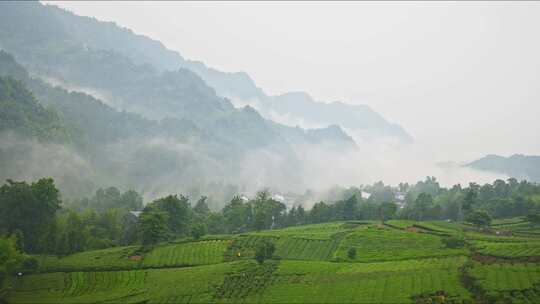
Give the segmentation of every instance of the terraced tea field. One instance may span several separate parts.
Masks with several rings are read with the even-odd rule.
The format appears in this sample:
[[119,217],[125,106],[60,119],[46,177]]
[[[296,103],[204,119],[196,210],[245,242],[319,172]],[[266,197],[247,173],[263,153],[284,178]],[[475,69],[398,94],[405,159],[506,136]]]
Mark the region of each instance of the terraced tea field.
[[139,247],[135,246],[131,246],[127,247],[118,247],[100,250],[86,251],[63,257],[51,256],[38,256],[42,271],[65,271],[88,270],[97,270],[126,269],[137,268],[140,264],[137,259],[130,259]]
[[347,235],[341,242],[335,254],[335,257],[343,260],[350,260],[347,255],[348,248],[355,248],[357,253],[356,258],[351,261],[364,262],[410,259],[432,257],[440,257],[462,255],[468,254],[465,249],[450,249],[445,247],[441,240],[441,237],[430,234],[406,231],[388,228],[383,228],[375,226],[369,226],[355,231]]
[[[490,230],[476,230],[473,226],[441,221],[418,222],[414,221],[389,221],[387,226],[368,222],[328,223],[249,233],[239,235],[211,236],[199,241],[185,240],[160,244],[148,251],[143,251],[138,246],[122,247],[78,253],[66,257],[40,256],[40,273],[30,274],[9,278],[4,289],[9,303],[344,303],[434,303],[444,298],[445,303],[464,303],[505,301],[515,303],[540,303],[540,266],[533,261],[540,261],[540,239],[530,236],[493,234],[494,230],[524,223],[511,220],[500,222]],[[261,241],[272,241],[275,245],[274,258],[259,265],[253,260],[254,250]],[[442,240],[452,234],[466,238],[467,246],[460,248],[447,248]],[[356,248],[356,256],[351,259],[347,251]]]
[[147,272],[143,271],[109,271],[105,272],[89,272],[51,273],[39,275],[31,275],[25,276],[12,283],[17,291],[10,295],[9,301],[16,303],[91,303],[97,299],[105,301],[131,297],[140,294],[144,287],[146,280]]
[[517,264],[510,264],[506,263],[502,264],[483,265],[479,263],[475,263],[473,267],[472,274],[477,280],[482,288],[486,291],[488,297],[497,298],[504,298],[509,300],[513,303],[540,303],[540,265],[527,263]]
[[203,265],[220,263],[224,261],[224,255],[228,245],[232,241],[222,240],[208,240],[210,241],[189,242],[178,244],[170,244],[159,246],[155,248],[145,256],[142,265],[145,267],[160,267],[183,266]]
[[479,241],[473,243],[475,251],[479,252],[480,254],[498,257],[512,258],[529,257],[535,257],[540,256],[540,242],[536,241],[522,242],[491,242]]
[[184,268],[156,269],[125,271],[53,273],[23,276],[20,281],[12,282],[15,291],[10,293],[8,299],[9,303],[93,303],[97,301],[107,303],[199,303],[211,301],[216,288],[222,281],[227,271],[231,269],[231,264],[218,264],[206,266]]
[[412,302],[412,296],[427,293],[434,293],[440,290],[444,290],[449,294],[451,299],[461,300],[470,298],[469,292],[459,284],[458,268],[464,263],[465,258],[433,259],[422,261],[411,261],[371,263],[366,265],[360,264],[321,262],[289,261],[282,261],[276,273],[276,282],[267,288],[259,295],[247,298],[247,302],[304,303],[405,303]]

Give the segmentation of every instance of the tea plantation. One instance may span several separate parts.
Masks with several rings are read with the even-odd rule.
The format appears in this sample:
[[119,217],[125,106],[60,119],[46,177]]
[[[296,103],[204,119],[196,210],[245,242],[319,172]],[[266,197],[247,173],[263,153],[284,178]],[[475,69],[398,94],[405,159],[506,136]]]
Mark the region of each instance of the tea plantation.
[[[408,221],[390,221],[384,224],[372,222],[342,222],[307,225],[235,235],[215,236],[202,240],[182,240],[160,244],[148,250],[134,246],[84,252],[62,257],[52,256],[38,256],[41,265],[38,272],[10,278],[6,283],[8,303],[492,303],[540,303],[540,240],[535,233],[523,234],[524,226],[530,232],[540,231],[537,227],[523,219],[508,219],[495,222],[491,227],[480,229],[464,224],[439,221],[420,222]],[[253,259],[255,248],[262,241],[271,241],[276,247],[273,258],[260,265]],[[459,238],[465,241],[464,246],[448,246],[447,238]]]

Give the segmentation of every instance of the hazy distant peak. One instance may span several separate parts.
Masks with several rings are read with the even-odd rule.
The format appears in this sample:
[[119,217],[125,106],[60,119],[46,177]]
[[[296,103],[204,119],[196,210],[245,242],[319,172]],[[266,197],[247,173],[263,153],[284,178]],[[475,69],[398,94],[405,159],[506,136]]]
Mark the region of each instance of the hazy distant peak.
[[263,90],[257,86],[251,77],[246,73],[241,71],[237,72],[227,72],[221,71],[208,67],[201,61],[196,61],[188,60],[183,63],[183,67],[191,70],[198,74],[206,82],[211,86],[215,88],[218,95],[226,97],[238,97],[243,99],[262,98],[266,96]]
[[259,113],[256,109],[249,105],[247,105],[243,107],[242,110],[244,112],[247,114],[254,116],[260,117],[262,118]]
[[536,182],[540,182],[540,156],[518,154],[514,154],[508,157],[506,157],[494,154],[489,154],[466,165],[475,169],[501,173],[519,179],[527,179]]
[[315,101],[312,97],[311,95],[304,91],[290,91],[292,92],[287,92],[279,95],[275,97],[290,99],[293,99],[299,101],[308,101],[313,102]]

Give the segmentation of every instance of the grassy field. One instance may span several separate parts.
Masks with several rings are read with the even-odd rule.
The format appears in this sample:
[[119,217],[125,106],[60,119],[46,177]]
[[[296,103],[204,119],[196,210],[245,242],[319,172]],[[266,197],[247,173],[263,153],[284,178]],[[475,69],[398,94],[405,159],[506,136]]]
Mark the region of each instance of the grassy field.
[[[39,256],[41,273],[29,274],[7,280],[6,287],[8,303],[269,303],[434,303],[444,297],[445,303],[468,303],[479,299],[485,302],[540,303],[540,265],[535,263],[540,255],[540,240],[533,235],[515,234],[527,224],[533,233],[539,230],[520,219],[498,220],[492,228],[482,231],[468,225],[443,221],[390,221],[384,226],[374,222],[343,222],[308,225],[236,235],[210,236],[197,241],[186,239],[160,244],[149,251],[143,253],[138,246],[120,247],[79,253],[63,257]],[[253,259],[254,248],[262,241],[272,241],[277,248],[272,259],[259,266]],[[452,234],[466,238],[467,246],[453,249],[447,248],[442,240]],[[350,260],[346,252],[351,248],[356,248],[356,257]],[[499,236],[493,231],[508,231]]]

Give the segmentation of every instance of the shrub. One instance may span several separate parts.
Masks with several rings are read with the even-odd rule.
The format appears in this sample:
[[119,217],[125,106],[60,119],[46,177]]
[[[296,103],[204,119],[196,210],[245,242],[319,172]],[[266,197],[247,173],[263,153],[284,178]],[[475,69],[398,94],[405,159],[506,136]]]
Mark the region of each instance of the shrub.
[[462,238],[454,236],[450,236],[442,239],[443,242],[447,248],[463,248],[465,245],[465,240]]
[[264,241],[258,245],[256,249],[255,256],[256,261],[260,264],[261,264],[267,259],[271,258],[275,250],[275,245],[272,243],[268,241]]
[[352,247],[348,249],[347,254],[348,258],[352,260],[354,260],[355,259],[357,254],[356,249],[357,248]]
[[492,220],[490,215],[485,211],[481,210],[473,211],[473,212],[467,216],[466,221],[475,225],[479,227],[482,227],[489,226]]
[[205,224],[204,223],[194,224],[191,230],[191,234],[193,238],[197,240],[199,239],[207,233],[207,228]]
[[39,260],[34,257],[28,257],[22,262],[21,266],[22,270],[27,271],[34,271],[38,269],[39,267]]

